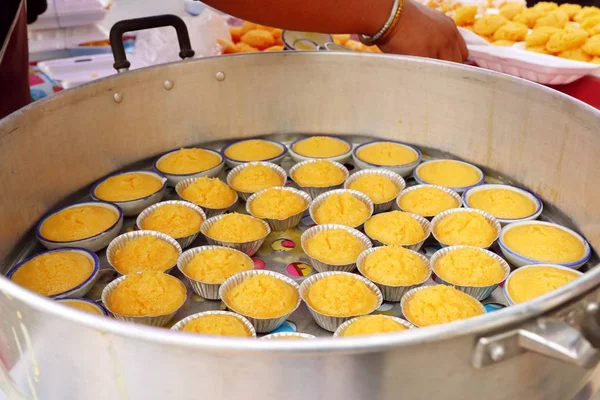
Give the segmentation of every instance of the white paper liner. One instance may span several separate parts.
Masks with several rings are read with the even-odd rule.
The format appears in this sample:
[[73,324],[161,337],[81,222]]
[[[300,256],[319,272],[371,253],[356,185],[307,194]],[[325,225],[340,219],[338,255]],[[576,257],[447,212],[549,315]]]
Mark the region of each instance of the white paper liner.
[[[478,300],[483,300],[490,296],[495,289],[503,282],[507,279],[510,273],[510,267],[504,259],[496,254],[490,251],[476,247],[470,246],[449,246],[451,247],[446,247],[434,253],[430,259],[430,264],[431,268],[436,275],[436,282],[450,286],[452,286],[461,291],[462,291]],[[440,277],[439,273],[435,270],[435,263],[442,257],[450,253],[460,249],[471,249],[482,252],[500,263],[504,271],[503,279],[498,282],[490,285],[479,286],[467,285],[459,285],[448,281]]]
[[435,159],[424,162],[417,167],[414,171],[413,176],[419,184],[431,184],[419,176],[420,169],[429,164],[441,162],[450,161],[462,164],[472,168],[476,171],[480,178],[478,182],[472,185],[467,186],[463,187],[447,187],[458,193],[462,193],[468,189],[482,184],[485,182],[485,175],[481,169],[474,165],[460,160],[448,159]]
[[313,335],[305,333],[293,332],[277,332],[279,333],[275,333],[263,336],[261,339],[268,340],[278,339],[283,338],[293,338],[302,340],[303,339],[315,339],[317,338]]
[[[357,319],[362,317],[356,317],[345,322],[337,328],[333,335],[334,338],[343,338],[343,335],[347,328],[354,323]],[[381,317],[392,320],[405,327],[408,329],[413,329],[417,327],[406,320],[394,316],[378,315]],[[387,333],[379,333],[382,334],[388,334],[393,332],[389,332]],[[366,336],[372,336],[370,335],[363,335]],[[398,331],[397,334],[402,331]]]
[[188,178],[178,183],[175,187],[176,192],[182,201],[186,201],[197,205],[202,208],[207,218],[210,218],[224,213],[234,206],[238,200],[238,194],[234,191],[235,195],[234,200],[231,204],[226,207],[222,208],[211,208],[200,205],[193,202],[187,199],[182,196],[183,191],[194,182],[197,178]]
[[185,269],[195,256],[207,250],[224,249],[236,252],[245,257],[249,263],[250,268],[254,268],[253,260],[249,256],[242,252],[234,249],[221,246],[207,246],[202,246],[193,248],[186,251],[180,256],[177,262],[177,267],[188,280],[194,292],[204,298],[212,300],[219,300],[219,289],[222,283],[211,283],[200,281],[190,277],[185,273]]
[[364,251],[360,254],[357,260],[357,267],[360,273],[375,284],[381,291],[385,301],[395,302],[399,302],[404,294],[409,291],[426,283],[432,275],[432,271],[429,260],[423,255],[415,251],[410,250],[424,262],[427,267],[428,272],[425,278],[420,282],[410,285],[401,285],[397,286],[381,284],[370,279],[365,273],[363,267],[365,261],[368,256],[378,250],[382,249],[384,247],[375,247]]
[[[401,306],[402,314],[407,321],[408,321],[417,327],[421,327],[410,319],[406,314],[405,309],[407,304],[415,293],[419,292],[418,291],[426,289],[433,286],[422,286],[411,290],[404,295],[401,301]],[[481,314],[485,314],[485,307],[476,299],[469,295],[480,307]]]
[[486,249],[492,246],[494,242],[498,239],[501,231],[501,227],[499,222],[490,214],[484,211],[476,209],[468,208],[455,208],[443,212],[439,214],[432,220],[431,225],[431,231],[433,236],[439,243],[443,247],[453,246],[452,245],[445,243],[438,238],[435,233],[436,227],[444,218],[455,213],[474,213],[483,216],[496,232],[493,240],[487,246],[481,247]]
[[297,283],[291,279],[277,272],[266,270],[251,270],[235,274],[224,282],[219,290],[219,296],[225,304],[227,308],[235,312],[238,312],[226,302],[226,296],[227,292],[236,286],[240,284],[246,279],[255,275],[267,275],[276,278],[293,287],[298,294],[295,306],[286,314],[278,317],[270,318],[257,318],[239,313],[248,319],[256,329],[256,332],[261,333],[269,332],[274,330],[283,324],[293,312],[297,309],[301,302],[301,298],[299,294],[299,287]]
[[282,219],[262,218],[262,219],[268,223],[273,231],[278,232],[285,231],[298,225],[307,209],[308,209],[313,199],[306,192],[289,187],[275,187],[273,188],[265,189],[254,194],[247,199],[246,206],[246,210],[248,213],[256,218],[261,218],[252,212],[251,207],[252,202],[261,195],[270,190],[276,190],[285,191],[296,194],[306,201],[306,207],[301,211],[288,217]]
[[[351,228],[360,229],[364,224],[373,214],[374,210],[374,206],[372,202],[368,196],[360,192],[355,190],[343,189],[337,189],[326,192],[320,195],[314,199],[309,208],[309,213],[311,217],[315,223],[319,224],[315,218],[315,214],[318,208],[330,197],[334,195],[338,195],[346,193],[352,195],[356,199],[364,203],[368,208],[368,214],[363,222],[356,226],[352,226]],[[341,224],[340,222],[335,224]]]
[[[419,251],[423,244],[428,239],[431,234],[432,230],[431,223],[425,218],[415,214],[404,212],[408,215],[415,219],[421,226],[426,236],[420,241],[413,244],[401,245],[403,247],[415,251]],[[384,243],[380,241],[369,235],[365,228],[365,233],[372,241],[375,246],[396,245],[394,244]]]
[[287,179],[287,174],[283,168],[275,164],[268,162],[256,161],[258,162],[250,162],[242,164],[234,168],[227,174],[226,181],[227,184],[238,193],[239,197],[244,201],[245,201],[256,192],[244,192],[233,188],[232,183],[233,179],[241,173],[245,169],[251,166],[256,166],[261,165],[269,168],[275,172],[280,176],[282,180],[282,184],[274,187],[284,186]]
[[[161,327],[167,324],[174,316],[177,312],[185,304],[185,300],[177,309],[170,313],[156,316],[129,316],[116,313],[108,306],[108,297],[116,287],[128,277],[128,275],[124,275],[112,281],[103,289],[101,297],[104,306],[115,318],[119,320],[157,327]],[[182,287],[187,295],[187,291],[184,284],[176,278],[169,275],[165,275],[172,279],[176,280]]]
[[312,275],[303,281],[300,287],[300,296],[307,306],[316,323],[322,328],[330,332],[335,332],[337,328],[345,322],[360,315],[345,316],[344,317],[332,316],[324,314],[312,308],[307,299],[308,290],[310,286],[319,280],[330,276],[339,275],[343,275],[350,276],[363,282],[376,294],[378,300],[376,305],[373,309],[366,313],[361,315],[367,315],[373,312],[379,308],[383,301],[383,297],[377,286],[367,279],[359,275],[347,272],[333,271]]
[[[238,314],[232,312],[222,311],[205,311],[207,312],[202,312],[191,315],[177,322],[171,329],[175,331],[180,331],[190,322],[194,320],[205,316],[214,315],[221,315],[233,317],[238,319],[244,324],[252,338],[256,338],[256,331],[253,325],[244,317]],[[189,332],[187,333],[197,334],[193,332]]]
[[[147,218],[155,211],[159,208],[166,205],[176,205],[183,206],[189,208],[197,213],[202,219],[203,223],[207,218],[203,210],[198,206],[190,202],[184,201],[173,200],[171,201],[164,201],[153,205],[147,208],[139,214],[136,220],[136,224],[139,229],[143,230],[143,221]],[[178,242],[182,249],[187,247],[192,244],[199,234],[200,230],[197,232],[188,236],[180,238],[173,238]]]
[[[168,243],[176,249],[178,257],[182,254],[182,249],[179,243],[171,237],[163,233],[149,230],[140,230],[123,234],[116,237],[109,245],[106,251],[106,257],[109,264],[115,271],[122,275],[126,275],[117,269],[113,262],[116,251],[120,250],[128,243],[136,239],[146,236],[152,236],[163,241]],[[165,270],[160,272],[168,273],[177,264],[175,263]],[[141,272],[140,270],[135,272]]]
[[294,176],[294,172],[299,168],[305,165],[312,163],[323,161],[324,160],[308,160],[303,162],[296,164],[290,169],[289,174],[290,177],[301,189],[305,191],[314,199],[320,195],[331,190],[339,189],[343,187],[344,182],[348,179],[349,175],[348,169],[343,165],[337,162],[333,161],[326,161],[331,163],[341,170],[345,175],[344,180],[340,183],[335,185],[322,187],[305,186],[295,181]]
[[[412,186],[403,190],[396,199],[396,205],[399,210],[407,212],[411,212],[411,211],[403,209],[400,204],[401,198],[410,193],[416,190],[423,188],[429,187],[441,190],[448,194],[457,201],[457,206],[454,208],[461,208],[463,205],[463,201],[461,197],[458,193],[451,189],[441,186],[437,185],[421,184],[417,184],[419,185]],[[422,216],[425,218],[431,219],[437,215],[433,215],[431,216]]]
[[364,250],[370,249],[372,246],[371,242],[368,237],[357,230],[344,225],[334,224],[326,224],[324,225],[317,225],[306,230],[301,236],[301,246],[303,251],[309,258],[314,269],[319,272],[337,271],[348,272],[353,271],[356,267],[356,261],[348,264],[330,264],[313,257],[307,252],[306,245],[307,241],[311,239],[321,232],[340,229],[345,231],[351,234],[363,243]]
[[344,189],[350,189],[350,185],[363,175],[380,175],[385,177],[392,181],[398,188],[398,192],[395,197],[387,201],[380,203],[373,202],[374,211],[372,212],[375,214],[387,211],[391,209],[397,197],[405,188],[406,184],[402,176],[392,171],[381,168],[376,169],[365,169],[357,172],[351,175],[344,184]]
[[[264,225],[266,232],[262,238],[251,241],[238,243],[221,241],[213,238],[207,235],[208,230],[219,220],[225,217],[225,215],[218,215],[206,220],[201,227],[201,232],[206,238],[210,245],[221,246],[236,249],[252,257],[260,248],[264,242],[266,238],[271,232],[269,225],[263,220],[256,218],[255,219],[259,221]],[[248,217],[255,218],[250,216]]]

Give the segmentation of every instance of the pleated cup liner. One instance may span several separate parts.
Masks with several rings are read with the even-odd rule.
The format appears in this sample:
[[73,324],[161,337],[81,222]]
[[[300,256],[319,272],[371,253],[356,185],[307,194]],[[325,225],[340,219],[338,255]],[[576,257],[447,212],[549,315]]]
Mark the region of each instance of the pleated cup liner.
[[[510,267],[506,261],[501,257],[490,251],[476,247],[470,246],[451,246],[443,248],[432,255],[430,259],[430,265],[432,270],[436,276],[435,281],[442,284],[450,286],[462,291],[478,300],[483,300],[490,296],[495,289],[503,282],[507,279],[510,273]],[[498,282],[491,285],[478,286],[468,285],[461,285],[450,282],[442,278],[436,269],[435,264],[439,259],[454,251],[459,250],[460,249],[473,249],[484,253],[500,263],[504,271],[503,279]]]
[[[300,287],[300,295],[306,304],[317,325],[330,332],[335,332],[337,328],[347,321],[358,316],[370,314],[379,308],[383,302],[383,296],[377,286],[367,279],[359,275],[347,272],[335,271],[321,273],[311,276],[303,281]],[[336,275],[345,275],[359,280],[366,284],[377,296],[377,304],[373,309],[363,314],[347,316],[334,316],[325,314],[313,309],[307,300],[307,296],[310,286],[321,279]]]
[[[349,320],[345,322],[337,328],[333,335],[334,338],[343,338],[343,335],[347,328],[355,322],[360,317],[356,317]],[[408,329],[413,329],[417,327],[406,320],[397,317],[391,316],[380,315],[381,317],[392,320]],[[391,333],[393,332],[388,332]],[[397,333],[399,332],[394,332]]]
[[378,203],[373,202],[374,211],[372,212],[375,214],[388,211],[392,208],[397,197],[405,188],[406,186],[405,180],[398,174],[392,171],[381,168],[376,169],[367,169],[356,172],[349,177],[344,184],[344,189],[350,189],[350,185],[362,176],[369,175],[380,175],[390,180],[398,187],[398,191],[394,197],[394,198],[384,202]]
[[399,302],[404,294],[409,291],[424,284],[432,276],[432,270],[428,259],[423,255],[415,251],[411,252],[416,255],[424,262],[427,267],[428,272],[425,278],[420,282],[410,285],[399,285],[397,286],[381,284],[370,279],[364,271],[364,263],[368,256],[378,250],[382,249],[382,247],[375,247],[364,251],[360,254],[357,260],[357,267],[359,271],[365,278],[370,280],[378,287],[382,294],[385,301],[395,302]]
[[368,237],[356,229],[350,228],[344,225],[336,224],[327,224],[323,225],[317,225],[305,231],[301,236],[301,246],[303,251],[310,259],[312,267],[317,271],[323,273],[333,271],[349,272],[354,270],[357,264],[356,261],[348,264],[333,264],[325,262],[311,256],[309,252],[307,252],[306,245],[307,241],[315,237],[319,233],[331,230],[341,229],[351,234],[362,242],[365,251],[366,250],[371,249],[372,245]]
[[237,250],[221,246],[208,246],[202,246],[193,248],[186,251],[180,256],[177,262],[177,267],[188,280],[194,292],[205,299],[216,300],[220,299],[219,296],[219,289],[222,283],[210,283],[197,280],[187,275],[185,271],[188,264],[199,254],[205,251],[219,249],[226,249],[238,253],[246,258],[252,268],[255,268],[252,260],[249,256],[242,252]]
[[[411,211],[403,209],[400,204],[401,199],[406,195],[419,189],[426,188],[433,188],[441,190],[448,194],[457,201],[457,206],[454,208],[460,208],[463,206],[463,202],[462,198],[458,193],[451,189],[441,186],[437,185],[423,184],[417,184],[419,185],[412,186],[403,190],[396,199],[396,205],[399,210],[407,212],[411,212]],[[434,218],[437,214],[436,215],[426,216],[422,216],[428,219]]]
[[[329,191],[342,188],[344,183],[349,177],[349,172],[347,168],[340,163],[334,161],[326,160],[318,160],[310,160],[304,161],[294,165],[289,171],[289,175],[294,182],[301,188],[301,190],[305,191],[312,197],[310,198],[316,199],[320,195]],[[321,162],[319,161],[324,161],[328,162],[332,164],[341,170],[346,175],[343,181],[335,185],[319,187],[315,186],[306,186],[301,184],[294,179],[294,172],[298,170],[301,167],[311,163]]]
[[431,231],[433,236],[439,243],[442,247],[448,247],[454,245],[452,244],[445,243],[437,237],[435,233],[436,227],[443,219],[455,213],[467,213],[478,214],[484,217],[487,221],[495,230],[495,235],[493,240],[487,245],[481,248],[487,249],[491,247],[494,243],[499,238],[501,230],[501,226],[497,219],[490,214],[484,211],[476,209],[468,208],[455,208],[443,212],[437,215],[431,222]]
[[[284,231],[296,227],[300,222],[304,214],[309,207],[313,199],[307,193],[290,187],[275,187],[271,188],[265,189],[254,194],[247,199],[246,206],[246,211],[251,215],[256,218],[262,219],[267,222],[273,231],[278,232]],[[254,200],[269,190],[273,190],[286,191],[300,196],[306,203],[305,208],[301,211],[288,217],[282,219],[266,218],[262,218],[254,214],[251,209],[251,205]]]
[[[189,208],[195,212],[201,217],[203,222],[207,219],[205,214],[203,210],[198,206],[190,202],[184,201],[172,200],[158,203],[147,208],[140,213],[136,220],[136,224],[138,228],[143,230],[143,224],[146,219],[155,211],[161,207],[167,205],[177,205]],[[173,238],[178,242],[182,249],[183,249],[191,245],[198,236],[201,230],[195,233],[181,238]]]
[[[178,310],[182,308],[185,303],[185,301],[175,310],[171,313],[155,316],[130,316],[117,313],[112,310],[111,309],[108,304],[108,298],[118,285],[126,279],[130,275],[124,275],[110,282],[102,291],[101,299],[104,306],[116,319],[124,321],[136,323],[144,325],[159,327],[165,326],[174,316]],[[176,280],[187,294],[187,291],[184,284],[178,279],[169,275],[165,275],[171,279]]]
[[[191,315],[177,322],[171,329],[175,331],[182,331],[185,326],[192,321],[199,318],[212,315],[219,315],[228,316],[236,318],[242,322],[248,331],[248,332],[252,338],[256,338],[256,331],[253,325],[244,317],[238,314],[232,312],[222,311],[205,311],[207,312],[202,312]],[[193,332],[187,332],[193,334]]]
[[[106,257],[109,264],[115,271],[122,275],[127,275],[122,272],[115,266],[113,262],[116,251],[117,251],[123,248],[130,242],[136,239],[147,236],[151,236],[168,243],[175,248],[179,257],[182,253],[182,249],[179,243],[171,237],[163,233],[149,230],[139,230],[120,235],[111,241],[106,251]],[[168,273],[176,264],[176,263],[165,270],[160,272]]]
[[210,245],[226,247],[241,251],[242,252],[251,257],[260,249],[266,238],[271,232],[270,226],[263,220],[253,217],[264,225],[266,232],[264,236],[256,240],[245,242],[229,242],[223,241],[210,237],[207,233],[210,228],[218,221],[225,217],[225,215],[217,215],[206,220],[201,226],[201,232],[206,238]]
[[[400,304],[401,308],[402,314],[407,321],[411,323],[417,327],[422,327],[410,319],[407,315],[406,311],[405,311],[407,304],[418,291],[426,289],[433,286],[429,286],[424,286],[418,287],[407,292],[403,297]],[[485,314],[485,307],[478,300],[471,296],[470,296],[480,307],[481,314]]]
[[[264,333],[273,331],[283,324],[293,312],[297,309],[301,302],[301,298],[299,292],[299,287],[297,283],[291,279],[277,272],[266,270],[251,270],[238,273],[227,279],[221,286],[219,290],[219,296],[225,304],[229,310],[236,312],[248,319],[255,328],[257,333]],[[294,307],[286,314],[278,317],[270,318],[257,318],[249,316],[235,310],[226,300],[228,291],[240,284],[246,279],[255,275],[266,275],[271,276],[289,285],[294,288],[297,294],[297,301]]]
[[404,212],[416,220],[421,226],[426,236],[421,240],[415,243],[411,244],[404,244],[400,245],[391,243],[385,243],[369,235],[365,228],[365,233],[371,240],[375,246],[394,246],[392,245],[400,246],[405,248],[416,252],[420,250],[424,243],[429,237],[431,235],[432,231],[431,223],[425,218],[416,214]]
[[298,340],[307,339],[315,339],[317,338],[313,335],[305,333],[293,332],[277,332],[279,333],[275,333],[263,336],[261,339],[265,340],[288,339],[300,339]]
[[319,224],[315,218],[315,214],[318,208],[330,197],[334,195],[338,195],[346,193],[352,195],[356,199],[362,202],[367,206],[368,210],[368,214],[365,220],[356,226],[352,226],[351,228],[360,229],[368,219],[372,216],[374,211],[374,207],[373,203],[368,196],[361,192],[355,190],[345,189],[336,189],[320,195],[314,199],[309,208],[309,213],[313,221],[317,224]]
[[503,287],[503,293],[507,301],[509,306],[520,304],[514,301],[510,295],[509,290],[510,281],[514,275],[525,269],[539,267],[545,267],[554,268],[565,271],[574,273],[582,277],[585,274],[572,268],[555,264],[545,263],[543,264],[538,264],[526,265],[518,268],[511,272]]
[[178,196],[184,201],[189,202],[198,206],[202,208],[206,216],[206,218],[210,218],[219,215],[223,214],[230,209],[237,203],[238,199],[238,194],[234,191],[235,195],[234,200],[231,204],[223,208],[211,208],[197,204],[192,201],[187,199],[182,195],[183,191],[193,183],[200,178],[189,178],[180,182],[175,186],[175,190]]
[[252,166],[256,166],[261,165],[269,168],[278,174],[282,179],[282,184],[278,186],[284,186],[287,179],[287,175],[284,169],[278,165],[268,162],[258,161],[256,162],[249,162],[238,166],[234,168],[227,174],[226,181],[227,184],[238,193],[238,195],[243,201],[247,201],[253,194],[258,192],[244,192],[233,188],[232,183],[233,179],[241,173],[245,169]]

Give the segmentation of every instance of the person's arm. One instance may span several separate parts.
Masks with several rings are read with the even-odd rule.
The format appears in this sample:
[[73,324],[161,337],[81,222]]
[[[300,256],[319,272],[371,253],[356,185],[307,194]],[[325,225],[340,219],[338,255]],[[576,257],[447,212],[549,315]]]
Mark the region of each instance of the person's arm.
[[[202,0],[208,5],[227,13],[252,22],[291,30],[336,33],[357,33],[372,35],[383,26],[391,11],[393,0]],[[405,0],[400,18],[393,30],[379,46],[385,52],[429,57],[459,62],[463,62],[468,54],[465,44],[453,21],[442,13],[417,3],[413,0]]]

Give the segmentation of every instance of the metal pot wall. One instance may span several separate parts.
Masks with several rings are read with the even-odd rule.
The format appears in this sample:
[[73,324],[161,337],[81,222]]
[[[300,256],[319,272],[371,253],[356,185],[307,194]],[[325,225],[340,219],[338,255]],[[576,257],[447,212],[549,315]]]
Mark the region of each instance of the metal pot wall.
[[[541,195],[553,211],[560,210],[597,250],[600,246],[599,187],[600,113],[555,91],[517,79],[469,67],[419,59],[340,53],[286,53],[216,57],[171,64],[118,75],[37,102],[0,122],[0,181],[3,185],[0,207],[0,268],[4,273],[24,251],[20,241],[43,213],[105,174],[173,148],[205,142],[267,134],[318,133],[376,136],[406,141],[427,148],[439,149],[493,170]],[[290,399],[325,398],[342,399],[391,398],[430,399],[563,399],[592,391],[590,379],[598,361],[596,319],[600,282],[600,269],[594,268],[579,280],[559,290],[545,301],[534,301],[461,322],[390,335],[359,339],[276,342],[196,337],[84,315],[29,292],[0,276],[0,386],[10,398],[64,399]]]

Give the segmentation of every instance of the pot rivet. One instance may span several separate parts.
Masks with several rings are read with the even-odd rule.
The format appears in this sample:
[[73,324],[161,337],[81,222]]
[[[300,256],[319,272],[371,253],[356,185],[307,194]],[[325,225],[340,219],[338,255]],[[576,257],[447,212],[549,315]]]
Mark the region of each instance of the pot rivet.
[[166,90],[170,90],[172,89],[174,85],[172,81],[168,80],[164,82],[164,87]]
[[490,358],[494,361],[498,361],[502,359],[505,355],[505,351],[504,346],[498,344],[494,344],[489,347],[489,354]]
[[217,72],[216,77],[217,81],[221,82],[225,80],[225,74],[222,72]]
[[114,93],[113,98],[114,102],[117,103],[121,103],[123,99],[123,95],[121,93],[117,92],[118,93]]

